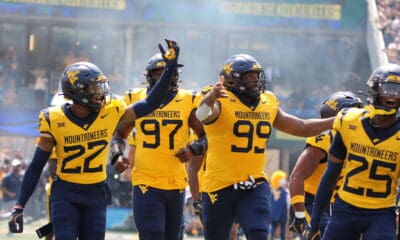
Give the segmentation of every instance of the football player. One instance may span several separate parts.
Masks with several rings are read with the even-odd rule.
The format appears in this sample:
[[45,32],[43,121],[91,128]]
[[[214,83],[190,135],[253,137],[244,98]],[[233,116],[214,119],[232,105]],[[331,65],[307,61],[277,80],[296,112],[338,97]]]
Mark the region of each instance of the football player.
[[[50,202],[51,190],[51,186],[53,182],[56,175],[57,164],[57,160],[55,152],[55,148],[53,148],[52,152],[49,158],[47,163],[47,167],[44,171],[45,175],[47,179],[45,187],[46,203],[46,211],[47,209],[49,223],[35,230],[39,238],[45,237],[46,240],[50,240],[53,239],[53,232],[51,220],[51,209]],[[58,91],[52,98],[50,102],[51,107],[64,105],[62,104],[66,103],[73,103],[69,100],[66,100],[63,95],[62,91]],[[36,144],[40,140],[39,136],[36,140]]]
[[219,80],[202,100],[196,112],[198,119],[204,123],[208,141],[207,164],[202,186],[203,221],[206,239],[217,240],[227,239],[235,218],[237,219],[248,239],[267,239],[270,220],[270,189],[264,169],[266,162],[266,147],[273,127],[290,134],[305,137],[315,135],[331,127],[333,122],[333,118],[323,119],[301,119],[287,113],[280,109],[277,97],[271,91],[264,91],[264,70],[255,58],[246,54],[239,54],[230,56],[222,67]]
[[[202,210],[201,195],[200,191],[201,189],[202,179],[204,175],[206,166],[206,152],[204,155],[196,156],[190,159],[187,163],[188,181],[191,194],[193,201],[193,206],[194,212],[199,218],[202,223]],[[231,228],[229,240],[237,240],[240,233],[240,227],[237,221],[235,220]],[[201,96],[203,96],[212,89],[212,84],[204,88],[201,93]],[[190,135],[192,141],[196,139],[195,133],[194,135],[192,130]]]
[[[133,207],[134,217],[140,240],[161,239],[179,239],[182,233],[185,192],[187,185],[187,176],[184,162],[197,155],[201,155],[207,150],[207,143],[203,126],[197,119],[195,115],[195,110],[199,101],[195,101],[198,96],[192,91],[185,90],[179,87],[179,72],[177,68],[173,74],[172,80],[168,90],[168,95],[164,100],[161,107],[152,113],[140,119],[135,121],[135,138],[134,154],[130,152],[130,156],[134,155],[134,163],[131,162],[133,191]],[[144,73],[149,87],[132,89],[127,92],[124,99],[129,104],[145,98],[159,80],[166,65],[165,61],[160,54],[156,54],[149,60]],[[194,131],[198,140],[188,144],[190,128]]]
[[[290,182],[289,186],[291,198],[291,204],[294,211],[294,216],[289,227],[291,231],[302,234],[306,225],[306,218],[309,223],[315,195],[321,178],[327,164],[327,158],[329,147],[335,134],[335,130],[327,130],[313,137],[306,138],[306,145],[303,151],[300,155],[292,172],[290,178]],[[332,94],[325,99],[322,104],[319,111],[321,118],[326,118],[336,116],[339,111],[344,108],[355,107],[364,107],[361,99],[351,92],[345,91],[340,91]],[[321,233],[324,231],[330,215],[328,207],[323,214],[320,226]]]
[[[107,78],[95,64],[87,62],[77,62],[67,67],[60,78],[63,95],[72,101],[72,104],[67,103],[60,106],[46,108],[39,113],[39,125],[40,139],[37,145],[32,161],[25,174],[17,202],[13,209],[9,223],[10,232],[20,233],[23,231],[23,208],[34,191],[43,168],[49,158],[54,147],[57,158],[57,165],[56,176],[52,185],[51,198],[51,214],[55,239],[105,239],[106,206],[110,199],[110,190],[105,182],[106,176],[106,166],[109,149],[114,144],[109,142],[117,125],[128,133],[132,128],[133,121],[150,113],[160,106],[174,72],[178,65],[179,48],[175,41],[166,40],[168,47],[168,52],[159,44],[160,51],[166,62],[166,67],[160,79],[149,94],[147,98],[128,107],[121,101],[109,97],[110,91]],[[114,145],[113,156],[111,162],[120,173],[127,167],[127,163],[115,157],[116,150]]]
[[389,64],[377,68],[371,75],[367,82],[369,89],[368,105],[364,109],[352,108],[344,109],[338,113],[333,126],[336,133],[329,151],[326,171],[323,175],[315,198],[310,225],[306,229],[307,239],[320,239],[319,226],[324,208],[328,205],[338,177],[343,175],[343,182],[338,190],[332,209],[332,215],[324,234],[323,239],[334,239],[359,240],[361,235],[363,239],[396,239],[396,229],[395,203],[400,170],[400,130],[400,122],[398,118],[398,110],[400,106],[400,66],[396,64]]

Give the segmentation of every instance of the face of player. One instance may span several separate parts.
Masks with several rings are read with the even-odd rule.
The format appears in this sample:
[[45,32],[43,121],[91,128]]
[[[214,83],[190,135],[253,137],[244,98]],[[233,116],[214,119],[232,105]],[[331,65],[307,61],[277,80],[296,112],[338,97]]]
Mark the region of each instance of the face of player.
[[106,95],[108,95],[110,91],[110,87],[109,86],[108,81],[104,81],[106,82],[98,82],[95,84],[93,84],[89,85],[87,90],[91,97],[91,104],[94,106],[96,106],[94,110],[97,111],[106,103]]
[[379,100],[380,104],[389,108],[398,109],[400,106],[400,84],[396,83],[392,83],[388,82],[390,83],[383,83],[379,89],[378,93],[379,95]]
[[259,92],[261,90],[260,87],[260,73],[255,71],[253,72],[249,72],[245,73],[242,75],[242,79],[246,84],[247,88],[251,91],[255,92]]
[[152,71],[151,76],[155,83],[156,82],[160,79],[160,78],[162,74],[164,69],[162,68],[158,69],[156,69]]

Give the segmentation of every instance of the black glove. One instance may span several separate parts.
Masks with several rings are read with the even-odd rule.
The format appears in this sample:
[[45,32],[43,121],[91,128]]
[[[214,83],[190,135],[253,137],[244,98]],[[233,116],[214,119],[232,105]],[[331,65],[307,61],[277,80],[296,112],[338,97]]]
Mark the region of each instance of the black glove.
[[304,218],[297,218],[295,215],[289,226],[289,230],[293,232],[302,234],[304,232],[305,228],[307,225],[306,219]]
[[9,222],[9,228],[10,232],[15,233],[22,233],[23,231],[23,209],[21,208],[14,208],[11,213],[11,214]]
[[198,217],[199,215],[200,220],[202,220],[202,205],[201,200],[196,200],[194,201],[193,202],[193,206],[194,212]]
[[184,66],[182,64],[178,64],[178,58],[180,49],[176,42],[174,41],[165,39],[166,43],[167,43],[168,49],[166,52],[160,43],[159,46],[159,48],[162,56],[165,62],[167,67],[180,67]]
[[234,184],[234,189],[236,190],[240,189],[241,190],[247,190],[252,189],[257,187],[257,183],[254,178],[250,174],[249,177],[247,181],[241,181],[237,183]]
[[310,225],[307,225],[305,228],[304,234],[303,234],[306,239],[307,240],[321,240],[321,237],[319,229],[317,227],[316,229],[311,227]]
[[46,239],[54,239],[52,238],[53,232],[53,226],[51,222],[37,229],[36,230],[37,235],[39,238],[46,237]]

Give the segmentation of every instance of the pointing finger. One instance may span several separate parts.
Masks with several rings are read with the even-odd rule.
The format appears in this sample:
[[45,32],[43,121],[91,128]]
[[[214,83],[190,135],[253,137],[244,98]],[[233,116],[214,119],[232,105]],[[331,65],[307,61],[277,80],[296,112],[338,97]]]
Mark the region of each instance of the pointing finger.
[[225,78],[222,74],[219,79],[219,81],[222,85],[225,81]]

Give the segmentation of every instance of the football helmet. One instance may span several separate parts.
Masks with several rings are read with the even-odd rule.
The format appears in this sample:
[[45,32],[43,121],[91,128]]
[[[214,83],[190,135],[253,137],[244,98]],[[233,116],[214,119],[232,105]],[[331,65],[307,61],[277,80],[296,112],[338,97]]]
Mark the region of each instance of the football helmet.
[[352,92],[348,91],[339,91],[332,94],[326,98],[320,108],[320,114],[321,118],[326,118],[336,116],[339,111],[343,108],[353,107],[362,108],[363,104],[362,100],[358,97]]
[[[148,90],[151,90],[158,80],[159,80],[160,76],[155,76],[154,73],[155,70],[164,69],[166,65],[166,63],[161,54],[162,53],[158,53],[154,55],[150,58],[150,59],[146,66],[145,70],[143,73],[145,77],[148,84]],[[170,93],[178,90],[179,86],[179,77],[180,73],[178,69],[177,67],[172,77],[171,83],[169,89]],[[179,65],[180,68],[184,65]]]
[[[226,89],[235,93],[239,95],[248,97],[251,99],[257,99],[261,92],[265,91],[265,83],[266,83],[264,70],[259,63],[255,58],[247,54],[237,54],[228,58],[225,63],[222,67],[220,74],[224,76],[225,80],[224,85]],[[243,75],[249,72],[256,72],[258,75],[256,86],[251,89],[248,83],[243,79]]]
[[367,82],[369,97],[367,98],[368,102],[372,105],[377,109],[381,109],[387,111],[394,109],[396,112],[400,106],[400,65],[391,63],[386,65],[385,65],[378,68],[372,73]]
[[108,81],[105,76],[102,72],[99,67],[92,63],[88,62],[77,62],[67,67],[64,71],[61,77],[61,85],[63,94],[66,99],[70,99],[73,103],[84,106],[88,107],[92,111],[96,112],[100,110],[106,103],[107,99],[109,99],[110,90]]

